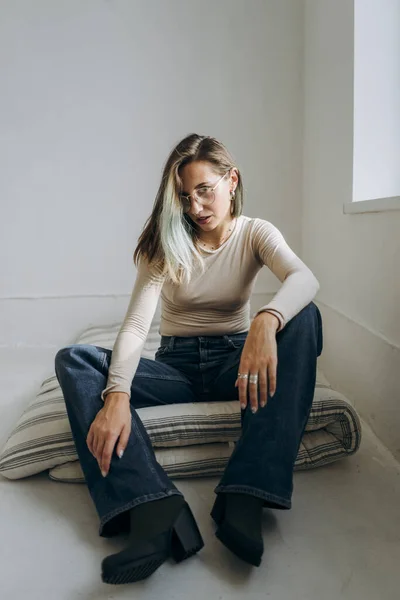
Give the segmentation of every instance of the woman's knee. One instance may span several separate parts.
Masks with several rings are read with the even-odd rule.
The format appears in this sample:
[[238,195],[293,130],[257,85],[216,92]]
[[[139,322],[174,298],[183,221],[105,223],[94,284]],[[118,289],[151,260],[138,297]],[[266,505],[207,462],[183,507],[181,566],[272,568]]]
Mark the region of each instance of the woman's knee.
[[316,321],[319,314],[319,310],[315,303],[312,301],[303,308],[292,320],[299,324],[306,325],[307,323],[314,324]]
[[55,368],[56,372],[59,372],[64,365],[65,363],[70,361],[71,355],[74,347],[75,346],[72,345],[63,347],[60,350],[59,349],[55,356]]
[[302,335],[305,329],[310,331],[317,330],[321,322],[319,310],[314,302],[310,302],[291,319],[288,322],[282,331],[282,335],[287,330],[287,335],[297,335]]
[[300,335],[301,339],[304,340],[308,338],[304,334],[305,329],[310,332],[312,332],[313,338],[315,331],[317,343],[317,357],[321,354],[323,346],[323,327],[321,314],[318,307],[314,302],[311,302],[303,308],[287,325],[282,332],[286,329],[291,330],[292,334],[296,335]]
[[77,361],[82,363],[95,359],[101,358],[101,353],[99,348],[95,346],[87,344],[73,344],[61,348],[57,353],[55,357],[55,367],[56,373],[61,371],[65,366],[70,366]]

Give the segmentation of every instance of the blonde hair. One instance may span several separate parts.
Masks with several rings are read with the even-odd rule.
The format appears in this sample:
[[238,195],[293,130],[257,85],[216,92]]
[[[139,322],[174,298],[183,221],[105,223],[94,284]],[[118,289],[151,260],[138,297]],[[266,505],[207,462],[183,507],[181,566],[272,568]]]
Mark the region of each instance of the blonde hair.
[[214,170],[222,176],[226,172],[235,167],[238,172],[238,183],[232,203],[231,214],[235,217],[241,216],[243,204],[243,189],[242,178],[231,155],[222,143],[211,137],[191,134],[179,142],[169,155],[164,168],[160,186],[157,193],[151,214],[145,224],[134,253],[134,262],[136,266],[141,259],[145,259],[155,271],[167,275],[175,284],[190,280],[194,268],[196,264],[204,268],[202,257],[195,243],[196,231],[191,220],[183,211],[180,194],[183,190],[180,172],[185,165],[195,161],[206,161],[212,164]]

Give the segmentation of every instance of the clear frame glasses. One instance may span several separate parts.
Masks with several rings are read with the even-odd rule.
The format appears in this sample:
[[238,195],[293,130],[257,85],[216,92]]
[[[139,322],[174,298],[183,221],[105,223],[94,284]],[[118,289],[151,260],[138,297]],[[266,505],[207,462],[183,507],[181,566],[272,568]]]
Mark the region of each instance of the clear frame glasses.
[[203,186],[194,191],[192,195],[185,195],[181,194],[180,198],[183,208],[185,214],[189,213],[191,209],[191,196],[194,196],[197,202],[203,206],[210,206],[215,200],[215,190],[228,173],[230,173],[230,168],[216,183],[213,187],[209,186]]

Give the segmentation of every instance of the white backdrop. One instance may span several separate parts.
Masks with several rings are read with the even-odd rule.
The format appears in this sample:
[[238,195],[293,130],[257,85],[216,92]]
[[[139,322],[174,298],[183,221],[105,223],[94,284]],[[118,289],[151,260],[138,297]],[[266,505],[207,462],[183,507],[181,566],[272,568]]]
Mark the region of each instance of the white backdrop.
[[[139,233],[151,209],[167,153],[184,136],[193,132],[216,136],[228,146],[242,171],[246,192],[245,214],[269,219],[281,230],[294,250],[300,254],[301,225],[302,3],[291,0],[205,0],[201,2],[122,0],[72,0],[55,3],[50,0],[7,0],[2,3],[0,80],[1,182],[0,345],[60,345],[87,324],[107,322],[123,317],[135,275],[132,255]],[[256,289],[260,292],[275,292],[281,284],[272,274],[262,273]]]

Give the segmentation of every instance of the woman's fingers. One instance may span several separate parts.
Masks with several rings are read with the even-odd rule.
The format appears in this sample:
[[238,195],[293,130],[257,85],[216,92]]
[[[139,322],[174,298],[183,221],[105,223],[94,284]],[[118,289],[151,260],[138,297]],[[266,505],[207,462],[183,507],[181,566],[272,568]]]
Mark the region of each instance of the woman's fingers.
[[[252,412],[254,413],[256,412],[258,408],[258,372],[254,371],[250,371],[249,378],[249,390],[250,404]],[[257,378],[257,382],[253,382],[252,380],[253,376]]]
[[93,448],[92,453],[95,458],[97,458],[97,451],[98,435],[97,437],[96,432],[94,429],[93,435],[92,450]]
[[239,399],[240,405],[243,410],[246,408],[247,404],[247,383],[248,379],[246,378],[239,378],[238,381]]
[[[273,396],[276,390],[276,367],[277,363],[275,359],[271,358],[267,365],[261,367],[249,367],[247,371],[241,370],[245,367],[239,367],[239,374],[248,374],[248,377],[238,377],[235,385],[239,391],[239,401],[242,409],[246,408],[248,400],[253,414],[258,410],[258,403],[262,408],[266,405],[268,398],[268,386],[271,397]],[[251,380],[255,375],[257,378],[257,382]]]
[[276,382],[277,362],[276,360],[272,358],[269,363],[268,367],[269,392],[272,398],[276,390]]
[[263,407],[266,405],[267,401],[267,369],[265,368],[260,370],[259,375],[259,392],[260,406]]
[[117,454],[121,459],[123,454],[128,443],[131,431],[131,421],[129,421],[124,427],[120,435],[118,443],[116,449]]
[[111,459],[117,439],[118,439],[118,435],[114,434],[110,434],[105,440],[100,459],[99,464],[103,476],[107,475],[109,470]]
[[91,424],[88,434],[88,435],[86,439],[86,442],[90,452],[93,454],[93,429]]
[[[114,402],[110,399],[98,413],[89,430],[86,440],[89,450],[96,459],[99,467],[104,477],[108,474],[114,450],[118,451],[119,458],[121,458],[124,450],[128,443],[131,430],[131,411],[129,402],[121,402],[119,398]],[[116,444],[119,438],[118,447]]]
[[96,439],[95,452],[95,456],[100,468],[101,457],[103,448],[105,441],[100,434],[98,434],[95,439]]

